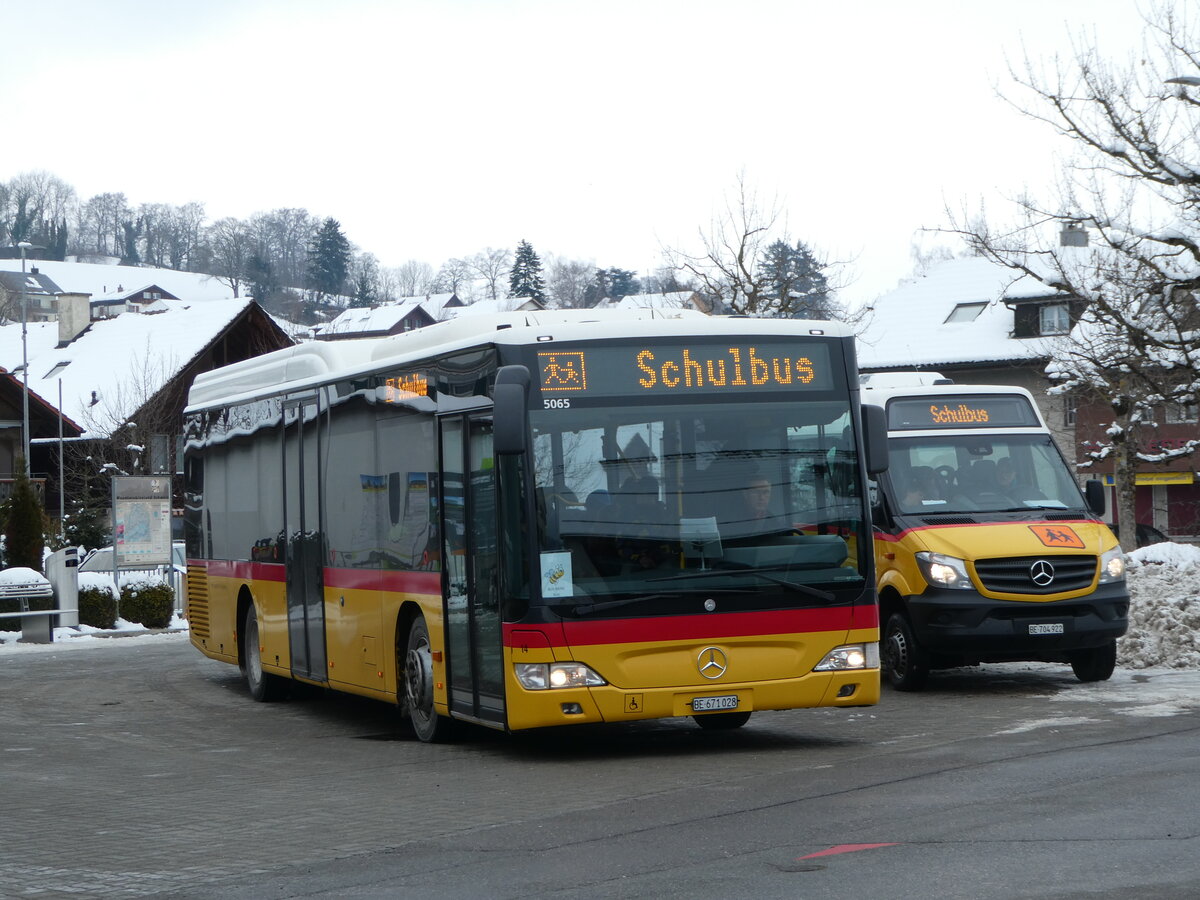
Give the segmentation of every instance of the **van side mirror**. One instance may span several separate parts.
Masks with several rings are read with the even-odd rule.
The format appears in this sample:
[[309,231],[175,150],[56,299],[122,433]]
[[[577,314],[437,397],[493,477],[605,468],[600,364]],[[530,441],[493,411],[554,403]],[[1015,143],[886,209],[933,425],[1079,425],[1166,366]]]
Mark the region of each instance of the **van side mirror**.
[[1088,507],[1093,513],[1099,517],[1104,515],[1106,507],[1106,499],[1104,486],[1100,480],[1093,479],[1086,482],[1084,491],[1085,499]]
[[861,414],[866,456],[866,467],[868,474],[875,475],[887,470],[889,461],[885,412],[881,407],[865,404],[861,405]]
[[526,453],[529,427],[528,400],[531,377],[527,368],[520,365],[510,365],[498,368],[493,393],[493,450],[500,455],[513,455]]

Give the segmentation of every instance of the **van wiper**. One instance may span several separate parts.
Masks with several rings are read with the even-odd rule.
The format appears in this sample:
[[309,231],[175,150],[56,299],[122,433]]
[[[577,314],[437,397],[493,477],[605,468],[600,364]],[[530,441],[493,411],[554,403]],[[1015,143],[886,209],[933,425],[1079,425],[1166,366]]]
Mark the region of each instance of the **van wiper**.
[[805,594],[827,602],[833,602],[837,597],[829,592],[803,584],[796,583],[772,574],[769,570],[751,567],[730,569],[711,569],[652,579],[647,579],[655,582],[700,579],[721,576],[740,575],[747,574],[756,576],[777,585],[798,593]]

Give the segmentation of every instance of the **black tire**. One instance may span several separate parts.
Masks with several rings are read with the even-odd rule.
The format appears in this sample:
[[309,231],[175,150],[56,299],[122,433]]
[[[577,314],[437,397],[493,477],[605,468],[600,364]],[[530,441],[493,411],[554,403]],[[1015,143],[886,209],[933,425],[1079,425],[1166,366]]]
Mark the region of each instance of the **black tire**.
[[272,702],[285,698],[288,692],[288,680],[278,676],[264,672],[262,666],[260,637],[255,607],[252,602],[247,609],[242,632],[241,670],[251,697],[258,702]]
[[889,617],[885,627],[882,650],[882,667],[885,678],[894,689],[908,692],[921,690],[925,685],[929,672],[929,656],[916,640],[910,622],[904,614],[897,612]]
[[421,741],[431,743],[449,740],[452,724],[451,720],[438,714],[434,708],[433,697],[432,653],[427,627],[423,618],[418,616],[411,625],[406,643],[403,666],[402,707],[408,717],[414,732]]
[[1117,650],[1115,640],[1100,647],[1071,652],[1069,658],[1072,669],[1079,681],[1087,683],[1109,680],[1116,666]]
[[710,730],[732,730],[744,726],[752,716],[750,711],[738,712],[714,713],[692,716],[701,729]]

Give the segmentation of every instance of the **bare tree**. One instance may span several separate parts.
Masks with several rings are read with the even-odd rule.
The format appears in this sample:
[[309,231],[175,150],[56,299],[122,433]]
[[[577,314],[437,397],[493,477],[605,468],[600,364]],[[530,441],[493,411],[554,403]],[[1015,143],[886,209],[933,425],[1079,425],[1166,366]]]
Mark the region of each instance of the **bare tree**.
[[218,221],[208,228],[206,234],[206,242],[211,253],[211,274],[230,287],[235,298],[239,296],[242,283],[246,276],[246,268],[252,249],[252,240],[249,230],[245,224],[234,218],[225,218]]
[[1021,112],[1052,127],[1072,144],[1077,154],[1061,171],[1055,197],[1018,199],[1016,223],[1005,228],[988,228],[961,214],[951,230],[965,237],[977,251],[1078,300],[1084,311],[1051,374],[1064,389],[1095,398],[1111,407],[1112,419],[1103,430],[1108,436],[1087,449],[1092,460],[1115,456],[1118,522],[1124,547],[1135,547],[1134,488],[1137,462],[1163,462],[1195,451],[1196,440],[1167,452],[1145,453],[1140,437],[1156,404],[1195,403],[1200,385],[1197,296],[1200,286],[1200,143],[1200,33],[1169,5],[1162,5],[1147,17],[1146,48],[1135,57],[1117,64],[1091,42],[1079,40],[1072,58],[1041,67],[1028,60],[1014,78],[1025,99],[1012,101]]
[[[771,257],[767,250],[773,245],[790,243],[785,228],[781,223],[781,206],[777,199],[765,204],[747,184],[744,174],[739,174],[732,194],[726,196],[723,209],[715,215],[708,229],[699,231],[701,246],[700,252],[690,253],[664,247],[664,256],[681,277],[693,280],[713,310],[725,309],[739,315],[782,317],[805,314],[809,304],[789,290],[777,290],[778,281],[767,264]],[[821,258],[818,264],[831,293],[836,290],[835,268],[842,264]]]
[[422,296],[429,292],[434,279],[434,273],[431,265],[422,261],[410,260],[391,270],[399,296],[408,297]]
[[551,257],[547,267],[546,286],[553,306],[564,309],[584,308],[587,304],[585,297],[596,270],[594,263],[568,259],[563,257]]
[[474,270],[467,260],[460,258],[451,258],[442,264],[431,288],[436,292],[448,292],[456,294],[462,299],[468,299],[470,292],[471,283],[474,278]]
[[489,247],[474,255],[470,260],[471,267],[483,281],[489,298],[494,301],[505,292],[505,282],[511,269],[512,261],[511,251],[503,249],[495,249]]

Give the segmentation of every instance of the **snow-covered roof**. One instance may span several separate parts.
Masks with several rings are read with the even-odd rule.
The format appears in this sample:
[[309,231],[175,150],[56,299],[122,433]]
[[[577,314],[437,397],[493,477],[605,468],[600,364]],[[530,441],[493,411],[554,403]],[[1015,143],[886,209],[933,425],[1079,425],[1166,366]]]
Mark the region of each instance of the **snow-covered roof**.
[[514,298],[501,298],[476,301],[465,306],[445,308],[439,319],[444,320],[480,315],[491,315],[501,313],[517,311],[531,311],[544,308],[529,297],[518,297]]
[[321,329],[322,335],[386,334],[416,310],[423,309],[426,298],[422,296],[407,298],[372,308],[351,308],[342,312]]
[[[128,295],[133,288],[155,284],[184,301],[200,302],[233,298],[233,290],[213,276],[158,268],[70,262],[26,260],[27,271],[35,267],[54,281],[64,292],[90,294],[95,298],[107,297],[117,293]],[[21,259],[0,259],[0,270],[21,272]]]
[[[192,303],[181,301],[160,301],[163,312],[130,313],[92,323],[88,330],[60,350],[58,322],[28,324],[29,389],[57,408],[60,378],[62,385],[62,412],[84,429],[84,437],[102,437],[124,421],[198,355],[254,302],[248,298]],[[0,365],[11,372],[20,368],[22,361],[21,325],[0,326]]]
[[602,300],[595,306],[607,310],[695,310],[695,290],[675,290],[665,294],[629,294],[618,300]]
[[[1004,302],[1052,296],[1057,294],[1040,282],[984,258],[972,257],[948,260],[933,266],[925,276],[913,279],[877,299],[865,315],[858,336],[858,363],[865,369],[1044,359],[1048,352],[1047,338],[1012,338],[1014,316]],[[958,307],[963,307],[953,321],[948,321]]]

